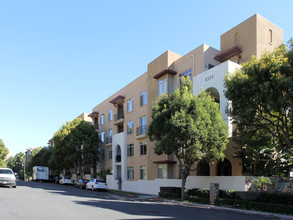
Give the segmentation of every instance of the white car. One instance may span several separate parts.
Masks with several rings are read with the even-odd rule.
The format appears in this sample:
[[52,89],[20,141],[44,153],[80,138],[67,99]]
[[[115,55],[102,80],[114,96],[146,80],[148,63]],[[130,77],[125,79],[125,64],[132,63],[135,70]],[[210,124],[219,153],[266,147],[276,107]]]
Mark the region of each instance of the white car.
[[7,168],[0,168],[0,185],[5,186],[13,186],[11,187],[16,188],[16,178],[13,171],[11,170],[13,169]]
[[73,181],[69,178],[65,177],[62,177],[59,181],[60,184],[68,184],[73,185]]
[[106,181],[101,179],[93,179],[89,181],[86,185],[86,190],[90,189],[94,191],[94,190],[98,189],[99,190],[103,190],[107,191],[108,189],[108,187]]

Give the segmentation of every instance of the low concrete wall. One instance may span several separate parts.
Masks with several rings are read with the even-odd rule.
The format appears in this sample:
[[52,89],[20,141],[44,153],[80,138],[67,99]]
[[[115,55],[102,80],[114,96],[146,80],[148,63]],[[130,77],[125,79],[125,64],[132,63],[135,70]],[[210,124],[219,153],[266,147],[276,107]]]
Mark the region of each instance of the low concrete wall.
[[[187,182],[186,184],[187,188],[209,188],[211,183],[219,183],[219,188],[225,190],[246,191],[246,176],[191,176],[187,178]],[[157,179],[153,180],[149,180],[127,181],[122,182],[122,190],[125,191],[138,193],[142,193],[154,195],[158,195],[160,191],[160,187],[163,186],[181,187],[181,179]],[[109,189],[113,189],[118,190],[117,184],[112,175],[107,175],[107,182]]]

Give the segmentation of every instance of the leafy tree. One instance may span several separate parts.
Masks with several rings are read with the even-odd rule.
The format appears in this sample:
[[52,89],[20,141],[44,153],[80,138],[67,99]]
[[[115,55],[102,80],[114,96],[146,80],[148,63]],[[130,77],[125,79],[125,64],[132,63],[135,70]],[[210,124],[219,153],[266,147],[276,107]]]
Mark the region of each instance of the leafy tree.
[[[260,147],[259,154],[262,150],[271,148],[272,142],[279,155],[293,156],[293,126],[292,122],[293,92],[293,59],[292,40],[288,46],[282,45],[272,52],[265,53],[259,60],[253,56],[250,61],[244,64],[243,67],[234,74],[228,74],[226,77],[226,86],[227,90],[225,94],[228,99],[232,101],[227,113],[232,117],[233,122],[236,126],[239,139],[243,138],[242,145],[244,146],[245,144],[251,148],[255,146],[256,150]],[[252,143],[255,140],[248,140],[247,131],[262,134],[259,140],[265,137],[266,144]],[[257,138],[255,134],[251,138]]]
[[4,160],[5,160],[7,155],[9,152],[9,151],[5,146],[2,140],[0,138],[0,167],[6,167],[6,164]]
[[93,125],[78,118],[74,120],[63,125],[61,129],[57,132],[55,134],[53,138],[54,140],[53,157],[57,166],[60,169],[64,169],[77,168],[82,178],[84,174],[83,169],[86,163],[95,168],[98,160],[99,148],[99,136],[95,130],[95,128]]
[[7,159],[6,158],[7,167],[11,168],[14,172],[19,173],[19,175],[20,179],[24,179],[24,172],[22,164],[26,163],[25,162],[25,154],[23,152],[19,152],[14,156],[12,156]]
[[206,92],[201,91],[199,95],[193,96],[191,83],[189,79],[183,79],[180,89],[178,89],[168,97],[167,95],[163,95],[157,99],[152,108],[152,120],[150,124],[148,134],[151,141],[156,141],[154,150],[156,154],[174,154],[179,162],[179,166],[182,182],[181,199],[184,199],[186,195],[186,180],[189,175],[194,163],[200,160],[205,160],[209,162],[225,158],[223,152],[228,141],[228,126],[223,120],[220,113],[219,106]]
[[243,173],[248,175],[261,176],[275,176],[273,175],[282,176],[286,176],[289,170],[288,163],[288,157],[280,152],[277,151],[277,147],[278,143],[274,139],[266,130],[256,129],[252,127],[248,128],[247,127],[240,132],[238,126],[233,133],[233,139],[238,145],[234,147],[237,151],[234,156],[240,158],[242,161]]
[[47,147],[39,147],[34,149],[33,149],[30,160],[28,164],[27,171],[31,173],[29,174],[32,174],[32,170],[34,166],[42,166],[49,167],[49,161],[52,154],[52,149],[51,149]]

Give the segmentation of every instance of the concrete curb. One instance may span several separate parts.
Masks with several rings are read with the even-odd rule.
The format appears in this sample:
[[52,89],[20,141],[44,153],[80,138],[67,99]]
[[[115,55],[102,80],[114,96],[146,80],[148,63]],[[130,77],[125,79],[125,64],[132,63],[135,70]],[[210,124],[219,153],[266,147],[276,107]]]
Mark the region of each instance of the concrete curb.
[[223,207],[210,205],[201,204],[195,203],[183,202],[179,201],[162,199],[158,198],[155,198],[154,201],[166,202],[170,202],[175,204],[186,205],[195,207],[200,208],[207,208],[217,210],[223,210],[230,211],[247,214],[255,215],[259,215],[269,217],[274,217],[278,218],[283,219],[293,220],[293,216],[285,215],[281,214],[271,213],[256,211],[240,209]]

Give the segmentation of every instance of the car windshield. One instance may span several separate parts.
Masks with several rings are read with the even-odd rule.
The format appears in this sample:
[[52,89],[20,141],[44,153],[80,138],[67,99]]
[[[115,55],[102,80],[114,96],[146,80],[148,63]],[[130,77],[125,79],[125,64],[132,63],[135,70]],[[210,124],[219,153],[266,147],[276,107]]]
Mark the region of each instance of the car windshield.
[[103,180],[96,180],[96,182],[101,183],[105,183],[105,181]]
[[4,169],[0,169],[0,174],[9,174],[13,175],[13,172],[10,170]]

